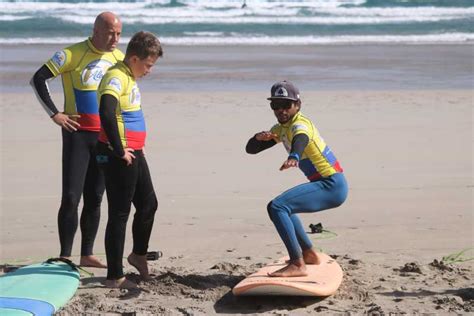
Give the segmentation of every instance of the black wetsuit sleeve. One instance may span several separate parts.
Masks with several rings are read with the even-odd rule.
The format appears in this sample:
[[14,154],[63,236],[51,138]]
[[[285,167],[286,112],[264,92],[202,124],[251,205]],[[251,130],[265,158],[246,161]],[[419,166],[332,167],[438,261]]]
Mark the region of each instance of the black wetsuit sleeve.
[[246,146],[246,152],[250,154],[256,154],[273,146],[276,144],[276,141],[272,139],[273,140],[265,141],[260,141],[256,139],[256,135],[250,139],[249,140]]
[[54,75],[46,65],[43,65],[33,76],[30,82],[30,84],[35,92],[38,99],[49,116],[52,117],[59,112],[52,99],[49,92],[49,88],[47,82],[48,79],[54,78]]
[[302,155],[304,150],[308,144],[309,142],[309,137],[305,134],[298,134],[293,138],[290,152],[289,157],[295,159],[299,161]]
[[116,108],[118,104],[118,100],[113,96],[108,94],[105,94],[101,96],[99,110],[101,124],[103,128],[111,146],[115,154],[122,158],[125,153],[121,141],[117,122],[116,115]]

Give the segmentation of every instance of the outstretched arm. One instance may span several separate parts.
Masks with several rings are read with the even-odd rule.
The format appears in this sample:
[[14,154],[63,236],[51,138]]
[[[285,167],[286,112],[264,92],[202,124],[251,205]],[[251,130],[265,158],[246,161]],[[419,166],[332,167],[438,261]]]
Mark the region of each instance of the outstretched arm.
[[250,154],[256,154],[273,146],[278,142],[274,139],[278,136],[270,132],[266,132],[261,132],[256,134],[250,139],[249,140],[246,146],[246,152]]
[[309,137],[305,134],[298,134],[293,138],[290,153],[286,161],[285,160],[280,168],[280,170],[284,170],[293,167],[297,167],[304,150],[308,144],[309,142]]

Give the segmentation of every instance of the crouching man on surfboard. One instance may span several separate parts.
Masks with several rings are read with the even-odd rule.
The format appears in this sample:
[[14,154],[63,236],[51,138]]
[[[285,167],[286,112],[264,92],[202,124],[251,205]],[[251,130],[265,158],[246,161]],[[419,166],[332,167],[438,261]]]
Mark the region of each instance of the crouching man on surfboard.
[[348,186],[341,167],[334,154],[324,141],[311,120],[306,117],[300,112],[301,106],[299,91],[293,84],[287,81],[274,83],[271,89],[270,106],[279,122],[269,130],[257,133],[247,143],[246,152],[250,154],[256,154],[273,146],[281,141],[290,155],[280,167],[280,171],[299,166],[310,182],[299,185],[284,192],[271,201],[267,207],[268,213],[288,251],[290,259],[287,266],[270,274],[271,277],[294,277],[307,275],[306,270],[306,264],[319,264],[319,258],[311,243],[297,214],[302,213],[312,213],[340,206],[346,199],[348,192]]

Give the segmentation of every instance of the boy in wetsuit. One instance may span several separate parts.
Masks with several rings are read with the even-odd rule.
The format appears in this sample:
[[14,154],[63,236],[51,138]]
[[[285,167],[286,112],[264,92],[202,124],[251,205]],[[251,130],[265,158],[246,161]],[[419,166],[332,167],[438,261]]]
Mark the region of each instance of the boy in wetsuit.
[[287,266],[270,274],[271,277],[293,277],[306,275],[306,264],[319,264],[319,258],[311,243],[297,214],[302,213],[312,213],[339,206],[345,201],[348,191],[347,184],[341,166],[333,153],[321,137],[318,131],[312,122],[300,112],[301,106],[299,91],[293,84],[287,81],[274,83],[271,89],[270,106],[279,122],[269,130],[257,133],[247,142],[246,151],[250,154],[256,154],[273,146],[281,141],[289,154],[279,169],[284,170],[294,167],[299,167],[310,182],[299,185],[286,191],[271,201],[267,207],[268,213],[288,251],[290,258]]
[[145,145],[146,129],[144,117],[141,105],[141,97],[136,80],[148,74],[156,62],[163,54],[160,42],[152,33],[144,32],[138,32],[133,36],[128,44],[124,61],[110,68],[103,78],[98,90],[100,105],[99,111],[102,125],[99,137],[98,150],[99,154],[97,158],[104,171],[107,196],[109,206],[105,242],[108,271],[105,286],[119,288],[134,288],[136,284],[126,279],[123,272],[122,259],[124,248],[126,226],[132,202],[136,210],[132,226],[133,242],[132,252],[128,257],[128,262],[138,270],[142,278],[146,280],[150,278],[147,264],[146,255],[155,215],[158,205],[149,170],[143,150]]

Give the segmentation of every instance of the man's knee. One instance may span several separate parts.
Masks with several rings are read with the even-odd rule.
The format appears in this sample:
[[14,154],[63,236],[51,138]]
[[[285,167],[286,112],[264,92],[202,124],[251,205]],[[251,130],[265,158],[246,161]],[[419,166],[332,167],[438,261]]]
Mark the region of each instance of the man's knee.
[[80,200],[80,195],[74,192],[65,192],[62,197],[61,204],[61,210],[73,210],[77,208],[79,204]]
[[276,200],[272,200],[272,201],[268,203],[267,207],[267,211],[271,220],[273,221],[276,215],[283,212],[288,212],[287,208],[286,208],[282,205]]
[[331,208],[335,208],[340,206],[344,203],[346,199],[348,194],[347,190],[341,190],[334,195],[332,203],[333,204]]
[[103,192],[95,192],[88,194],[84,194],[84,208],[87,209],[93,209],[100,208],[101,203],[103,198]]
[[151,194],[149,194],[147,198],[143,201],[143,203],[141,207],[145,216],[148,218],[153,218],[158,208],[158,202],[155,194],[153,193]]
[[150,202],[150,213],[151,211],[154,215],[155,214],[158,208],[158,201],[155,194],[153,194],[153,197]]
[[271,220],[273,221],[273,217],[272,213],[273,215],[272,205],[272,201],[270,201],[267,205],[267,212]]

